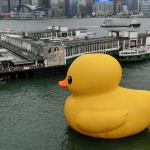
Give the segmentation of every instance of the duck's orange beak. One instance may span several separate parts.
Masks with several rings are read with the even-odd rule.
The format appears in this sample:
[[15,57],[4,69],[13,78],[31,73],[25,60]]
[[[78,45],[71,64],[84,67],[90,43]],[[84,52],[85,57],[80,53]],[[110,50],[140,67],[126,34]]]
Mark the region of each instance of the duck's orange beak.
[[68,88],[67,82],[66,78],[63,80],[58,82],[58,85],[64,88]]

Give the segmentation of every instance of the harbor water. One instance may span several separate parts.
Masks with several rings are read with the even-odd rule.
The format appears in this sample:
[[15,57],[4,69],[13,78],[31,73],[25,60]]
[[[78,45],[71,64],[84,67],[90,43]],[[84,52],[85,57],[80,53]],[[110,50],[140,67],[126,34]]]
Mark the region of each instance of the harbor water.
[[[96,37],[100,37],[107,36],[108,34],[108,30],[114,29],[121,30],[126,30],[126,29],[130,30],[130,28],[120,27],[122,28],[104,28],[99,26],[102,25],[104,21],[104,18],[85,18],[81,19],[75,18],[65,18],[63,19],[55,19],[37,20],[0,20],[0,31],[7,28],[7,29],[11,28],[15,31],[13,32],[28,31],[35,31],[44,30],[48,27],[46,26],[67,26],[70,28],[86,28],[91,32],[96,33]],[[142,33],[149,29],[149,22],[150,18],[137,18],[138,22],[141,23],[141,26],[142,27],[133,29],[134,30],[138,30],[140,34],[142,31]],[[133,20],[133,18],[107,18],[113,20],[113,23],[118,24],[130,24]]]
[[[64,114],[64,106],[65,100],[71,93],[66,89],[60,88],[58,85],[58,81],[64,79],[66,75],[54,76],[42,78],[30,79],[21,79],[5,81],[0,82],[0,150],[150,150],[150,126],[140,133],[135,135],[119,139],[97,139],[82,135],[71,128],[66,121]],[[95,32],[97,37],[107,36],[108,29],[100,27],[100,25],[104,20],[104,18],[85,18],[83,19],[60,19],[38,20],[25,20],[0,20],[0,31],[4,28],[13,28],[15,32],[22,31],[32,31],[45,30],[47,26],[52,25],[68,26],[74,28],[80,27],[87,28],[91,32]],[[137,89],[150,90],[150,61],[145,61],[128,64],[121,64],[122,68],[122,78],[120,84],[120,86],[127,88]],[[149,18],[138,18],[138,21],[142,23],[140,28],[135,29],[142,33],[149,29]],[[130,23],[133,19],[124,19],[114,18],[113,20],[119,23]],[[128,28],[119,28],[122,30],[126,30]],[[142,118],[138,118],[142,121]]]

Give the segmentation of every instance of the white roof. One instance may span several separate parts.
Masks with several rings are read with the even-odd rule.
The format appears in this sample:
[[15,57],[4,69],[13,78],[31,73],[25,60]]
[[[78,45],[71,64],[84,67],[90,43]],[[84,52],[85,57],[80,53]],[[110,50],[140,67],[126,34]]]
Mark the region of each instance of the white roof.
[[0,57],[0,62],[5,61],[15,60],[13,57],[9,56],[5,57]]
[[6,36],[13,37],[21,37],[23,36],[12,34],[5,34]]
[[5,49],[0,49],[0,54],[4,54],[9,52]]

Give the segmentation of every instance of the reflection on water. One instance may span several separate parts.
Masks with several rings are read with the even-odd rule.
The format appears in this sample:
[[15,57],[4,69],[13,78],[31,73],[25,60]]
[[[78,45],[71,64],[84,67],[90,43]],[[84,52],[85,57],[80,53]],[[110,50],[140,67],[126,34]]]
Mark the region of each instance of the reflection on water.
[[148,150],[150,147],[150,143],[148,142],[150,139],[150,129],[148,128],[138,134],[124,138],[118,139],[106,139],[94,138],[82,135],[82,134],[75,132],[72,128],[68,126],[67,128],[66,135],[67,135],[62,142],[61,147],[64,150],[131,150],[136,149],[134,150],[141,149]]

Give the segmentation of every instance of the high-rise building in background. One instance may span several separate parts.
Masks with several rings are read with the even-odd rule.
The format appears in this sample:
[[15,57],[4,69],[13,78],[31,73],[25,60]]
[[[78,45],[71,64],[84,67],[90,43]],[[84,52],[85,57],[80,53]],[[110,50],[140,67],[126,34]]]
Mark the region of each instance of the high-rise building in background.
[[96,14],[99,15],[112,15],[113,13],[113,1],[111,0],[97,0],[95,1],[95,5],[96,9],[95,7],[96,11]]
[[118,13],[122,11],[122,1],[120,0],[121,1],[118,0],[116,4],[116,13]]
[[31,4],[31,0],[21,0],[21,4]]
[[[10,11],[12,11],[20,4],[38,5],[43,5],[47,7],[51,12],[52,17],[53,16],[66,15],[75,15],[81,13],[83,14],[81,15],[89,14],[93,14],[91,13],[95,11],[94,7],[95,5],[95,0],[1,0],[2,2],[1,9],[2,7],[2,12],[5,16],[6,15],[10,13]],[[111,1],[113,0],[108,0]],[[108,7],[110,6],[105,6]]]
[[[13,11],[15,7],[16,8],[19,4],[27,4],[36,6],[37,5],[43,5],[47,7],[47,8],[51,8],[54,7],[55,9],[58,8],[62,8],[61,9],[61,13],[63,12],[62,9],[63,8],[64,10],[64,0],[1,0],[1,7],[3,15],[7,15],[8,14],[9,16],[10,11]],[[59,13],[59,11],[60,9],[58,11],[58,13],[57,13],[57,10],[56,13],[57,14],[60,14]]]
[[96,0],[87,0],[87,12],[88,14],[92,14],[92,13],[94,10],[93,5],[94,7],[95,1]]
[[51,15],[54,16],[58,16],[65,15],[65,0],[48,0],[48,4],[47,9],[48,7],[51,11]]
[[35,5],[33,6],[38,5],[39,5],[39,0],[32,0],[31,2],[30,0],[30,5]]
[[141,5],[143,1],[144,0],[139,0],[138,3],[138,12],[142,13],[141,12]]
[[10,0],[1,0],[1,6],[2,14],[5,15],[9,14],[10,10]]
[[127,2],[128,9],[129,11],[133,11],[134,9],[134,0],[126,0]]
[[87,3],[88,5],[87,0],[77,0],[77,14],[79,15],[83,14],[81,15],[85,15],[88,14],[88,10]]
[[52,8],[58,8],[59,6],[58,7],[59,3],[58,0],[49,0],[50,6]]
[[0,0],[1,6],[1,13],[6,16],[10,14],[10,11],[13,11],[18,5],[22,4],[26,4],[36,6],[45,6],[49,11],[50,16],[60,16],[64,15],[71,16],[82,14],[83,15],[90,15],[94,12],[97,14],[112,14],[116,15],[118,13],[126,11],[126,12],[135,13],[144,12],[142,13],[149,14],[150,12],[150,8],[149,6],[150,0]]
[[38,0],[38,5],[44,5],[44,4],[43,0]]
[[[124,11],[126,3],[126,1],[124,0],[118,0],[116,3],[116,14]],[[127,6],[126,7],[127,9]]]
[[[50,9],[51,10],[53,15],[61,14],[62,12],[62,15],[75,15],[81,11],[82,11],[82,14],[90,14],[95,11],[94,8],[95,4],[95,0],[1,0],[1,8],[4,15],[9,14],[11,10],[12,12],[17,6],[17,5],[21,4],[38,5],[43,5]],[[82,10],[79,10],[80,9]]]
[[128,12],[127,6],[125,2],[122,6],[122,11],[127,14]]
[[68,16],[76,15],[77,13],[77,0],[66,0],[65,3],[65,14]]
[[147,2],[142,2],[141,5],[141,12],[144,14],[150,14],[150,1],[145,1]]
[[116,14],[116,6],[117,0],[113,0],[113,14]]
[[9,2],[10,6],[10,11],[13,11],[15,7],[16,8],[19,4],[19,0],[10,0],[10,4]]
[[6,15],[10,13],[10,11],[13,11],[15,7],[16,8],[19,4],[29,4],[29,0],[1,0],[1,10],[4,16],[5,15]]
[[48,9],[49,5],[49,1],[47,0],[39,0],[39,5],[43,5],[47,7]]
[[0,17],[2,15],[1,4],[1,0],[0,1]]
[[134,9],[133,7],[134,12],[136,12],[137,14],[138,10],[139,0],[133,0],[133,5]]

